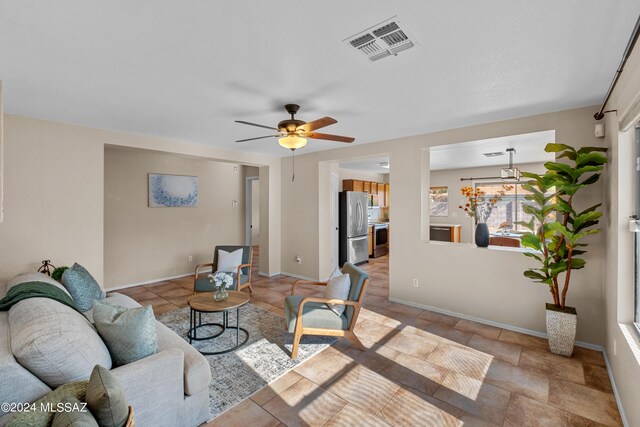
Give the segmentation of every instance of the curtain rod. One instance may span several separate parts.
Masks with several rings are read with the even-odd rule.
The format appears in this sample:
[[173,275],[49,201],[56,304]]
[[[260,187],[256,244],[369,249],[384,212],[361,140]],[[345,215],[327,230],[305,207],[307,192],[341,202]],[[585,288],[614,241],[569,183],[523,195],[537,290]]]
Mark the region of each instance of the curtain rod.
[[461,181],[471,181],[476,180],[495,179],[502,179],[502,177],[500,176],[496,176],[494,177],[480,177],[472,178],[474,177],[466,178],[460,178]]
[[621,62],[607,92],[606,96],[600,109],[594,116],[595,120],[600,120],[604,118],[604,111],[606,106],[615,88],[626,63],[637,41],[640,34],[640,16],[639,16],[631,36],[627,45]]

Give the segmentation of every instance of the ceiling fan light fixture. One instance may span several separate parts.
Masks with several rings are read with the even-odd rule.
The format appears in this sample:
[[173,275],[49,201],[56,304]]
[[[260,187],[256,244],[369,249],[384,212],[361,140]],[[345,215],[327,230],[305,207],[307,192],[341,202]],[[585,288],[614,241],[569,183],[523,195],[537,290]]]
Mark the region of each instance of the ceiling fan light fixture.
[[307,139],[296,135],[288,135],[278,139],[279,144],[283,147],[292,150],[298,149],[304,147],[307,143]]

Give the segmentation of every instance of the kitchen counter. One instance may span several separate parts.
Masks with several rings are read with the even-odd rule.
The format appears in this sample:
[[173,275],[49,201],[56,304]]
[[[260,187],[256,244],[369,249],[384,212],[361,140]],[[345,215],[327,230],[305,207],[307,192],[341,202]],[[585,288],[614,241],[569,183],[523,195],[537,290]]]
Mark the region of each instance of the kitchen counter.
[[430,240],[435,241],[439,241],[459,243],[461,234],[461,224],[435,224],[431,223],[430,226]]

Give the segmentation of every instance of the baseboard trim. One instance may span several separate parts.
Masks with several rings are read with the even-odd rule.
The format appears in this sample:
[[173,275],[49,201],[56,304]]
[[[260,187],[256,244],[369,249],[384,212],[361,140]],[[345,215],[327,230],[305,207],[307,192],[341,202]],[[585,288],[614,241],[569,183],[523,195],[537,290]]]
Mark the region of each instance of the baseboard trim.
[[305,276],[295,274],[286,272],[281,272],[280,274],[292,277],[298,279],[303,280],[314,281],[314,282],[318,280],[316,279]]
[[264,272],[260,272],[259,270],[258,274],[259,276],[266,277],[270,278],[279,275],[283,274],[281,273],[277,273],[269,274]]
[[[107,292],[115,291],[138,286],[145,285],[157,282],[171,280],[191,276],[195,273],[185,273],[178,275],[154,279],[146,281],[123,285],[107,288],[104,290]],[[206,268],[200,271],[203,273],[211,272],[211,268]]]
[[612,369],[610,365],[606,350],[607,349],[603,349],[603,354],[607,371],[611,384],[613,392],[616,402],[622,421],[624,427],[629,427],[629,424],[627,420],[617,388]]
[[[389,301],[395,302],[423,309],[464,319],[512,331],[530,335],[542,338],[547,338],[547,334],[542,332],[494,321],[484,319],[440,308],[394,298],[389,297]],[[593,344],[580,341],[576,341],[576,346],[602,352],[604,348],[600,345]]]

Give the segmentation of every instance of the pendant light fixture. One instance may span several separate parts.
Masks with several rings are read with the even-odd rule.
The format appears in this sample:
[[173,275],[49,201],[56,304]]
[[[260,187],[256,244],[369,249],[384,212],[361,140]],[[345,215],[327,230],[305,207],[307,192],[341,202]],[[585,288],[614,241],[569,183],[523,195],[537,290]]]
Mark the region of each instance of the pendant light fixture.
[[520,170],[516,167],[513,166],[513,156],[516,152],[515,148],[510,148],[506,149],[509,155],[509,163],[508,168],[501,168],[501,179],[506,180],[514,180],[518,181],[520,178]]

